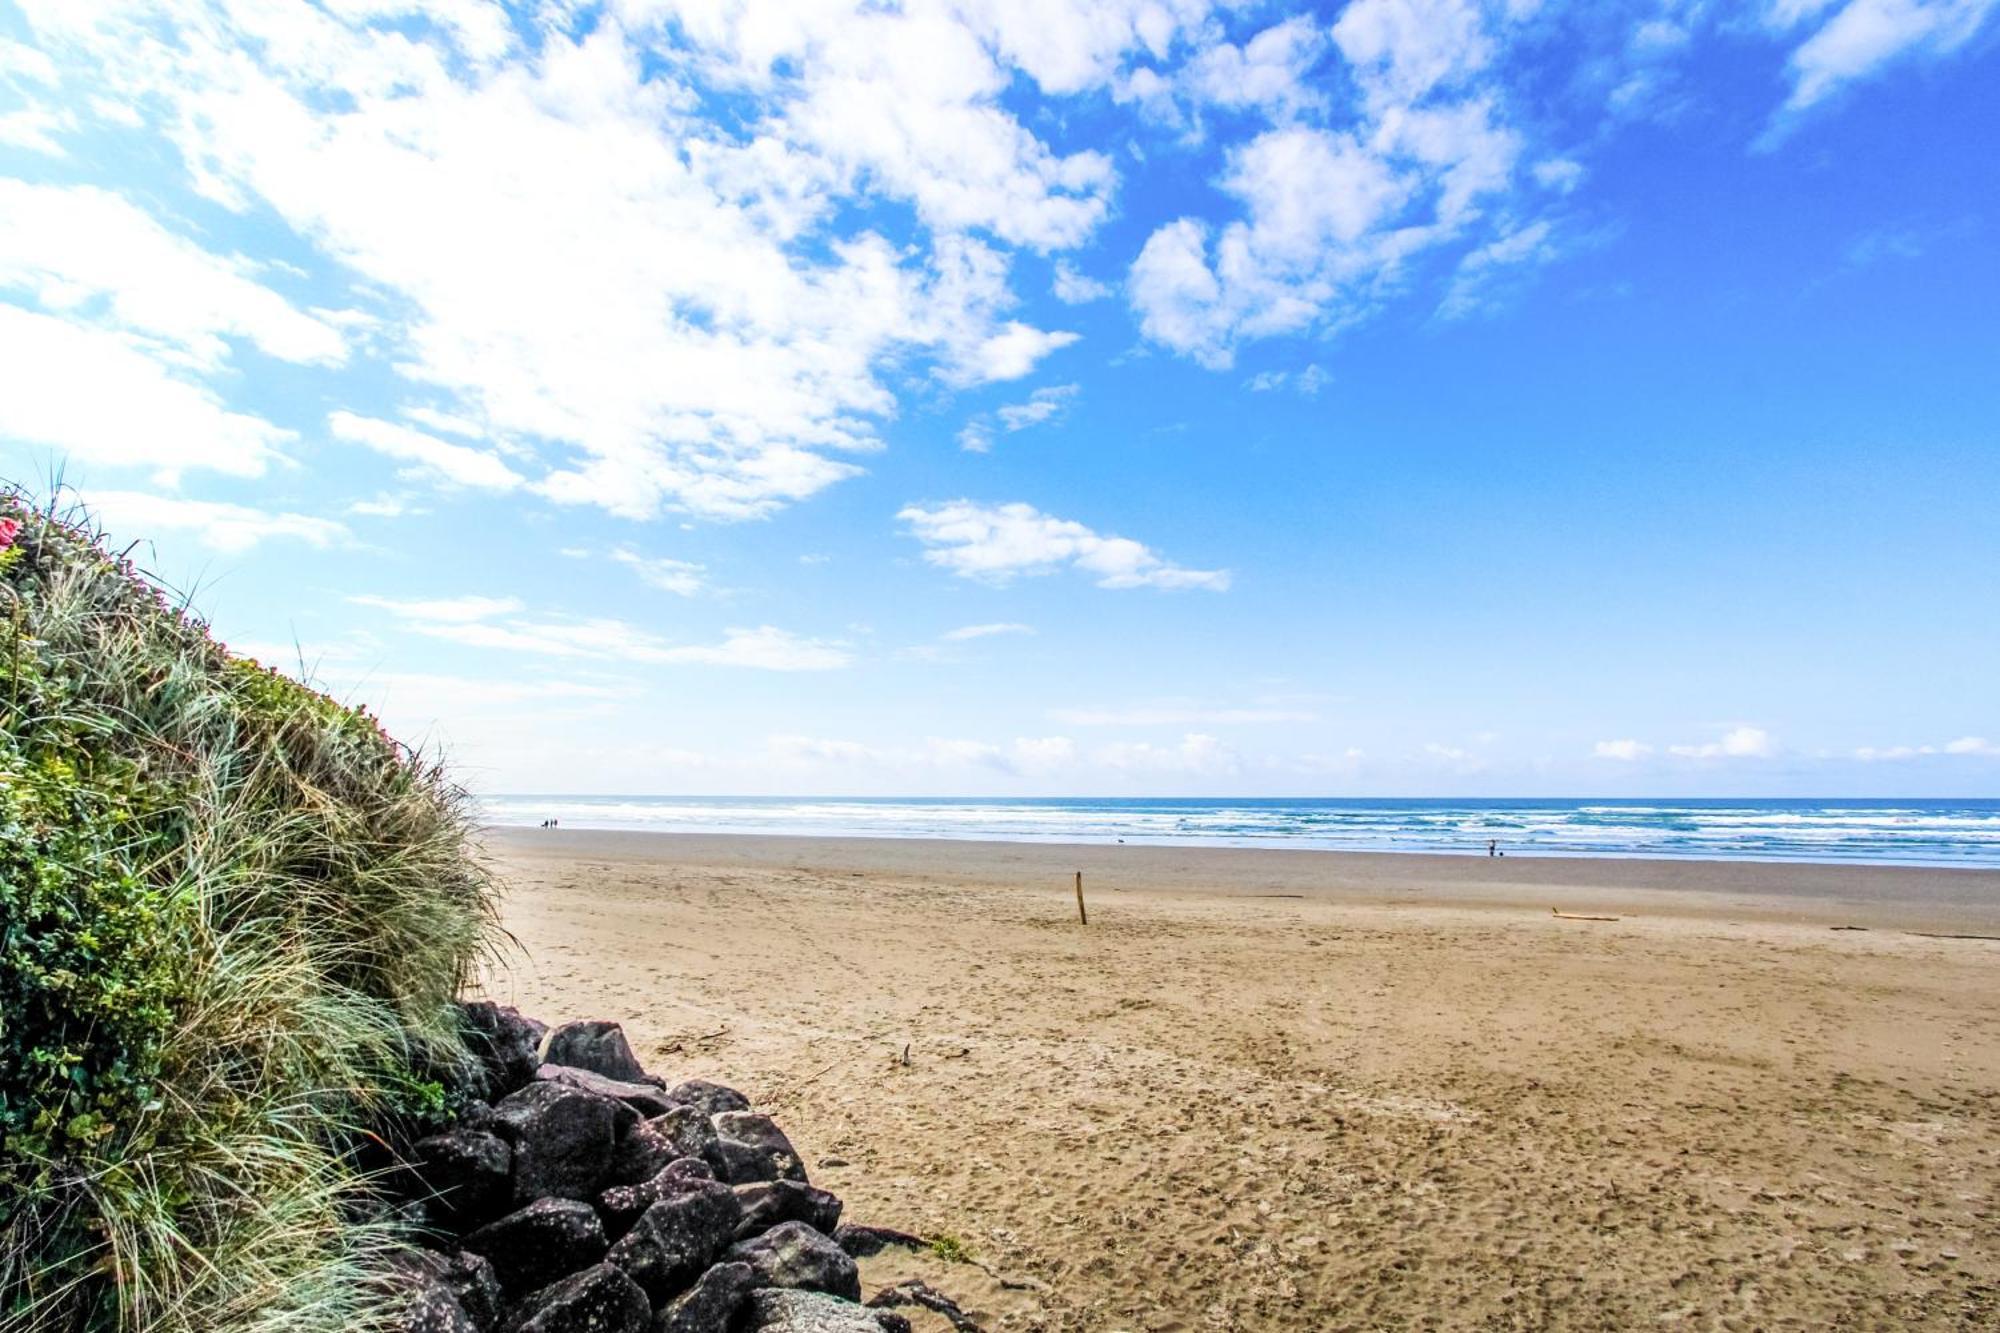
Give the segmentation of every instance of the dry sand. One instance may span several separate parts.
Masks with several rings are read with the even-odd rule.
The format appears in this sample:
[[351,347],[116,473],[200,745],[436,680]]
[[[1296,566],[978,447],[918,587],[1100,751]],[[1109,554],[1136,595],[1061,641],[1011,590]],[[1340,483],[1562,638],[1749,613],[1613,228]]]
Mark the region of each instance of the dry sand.
[[[1922,937],[1909,931],[2000,935],[2000,872],[494,830],[489,844],[512,891],[505,918],[524,948],[489,988],[541,1017],[615,1017],[654,1070],[734,1082],[777,1116],[852,1219],[963,1239],[977,1263],[894,1256],[863,1265],[870,1283],[916,1273],[957,1294],[992,1328],[1101,1330],[1471,1328],[2000,1329],[2000,941]],[[1091,924],[1077,925],[1069,876],[1084,870]],[[1555,919],[1550,907],[1620,916],[1616,922]]]

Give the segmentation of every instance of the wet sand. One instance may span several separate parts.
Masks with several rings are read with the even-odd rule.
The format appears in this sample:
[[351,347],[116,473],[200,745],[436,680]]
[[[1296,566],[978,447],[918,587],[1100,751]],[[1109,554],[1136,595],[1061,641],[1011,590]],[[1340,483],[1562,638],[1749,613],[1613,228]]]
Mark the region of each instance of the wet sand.
[[[777,1116],[852,1219],[961,1239],[975,1262],[892,1256],[863,1266],[871,1282],[917,1273],[966,1300],[993,1329],[1992,1328],[2000,1314],[2000,942],[1938,935],[2000,935],[2000,872],[1732,863],[1418,856],[999,843],[601,833],[529,829],[490,833],[520,951],[490,978],[491,992],[541,1016],[619,1018],[652,1069],[734,1082]],[[1092,920],[1078,926],[1070,874],[1082,869]]]

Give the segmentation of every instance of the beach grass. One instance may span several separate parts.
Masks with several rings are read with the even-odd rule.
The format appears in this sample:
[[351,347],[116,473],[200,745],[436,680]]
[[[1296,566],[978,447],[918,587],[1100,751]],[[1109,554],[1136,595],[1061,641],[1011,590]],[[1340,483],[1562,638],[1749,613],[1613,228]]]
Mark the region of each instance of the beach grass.
[[61,514],[13,492],[0,494],[0,973],[0,1330],[133,1329],[172,1333],[366,1329],[380,1320],[379,1267],[394,1230],[356,1211],[360,1181],[351,1147],[372,1126],[437,1096],[425,1072],[462,1057],[449,1003],[498,938],[489,880],[468,851],[470,808],[436,763],[393,742],[370,716],[226,650],[186,606],[101,543],[82,514]]

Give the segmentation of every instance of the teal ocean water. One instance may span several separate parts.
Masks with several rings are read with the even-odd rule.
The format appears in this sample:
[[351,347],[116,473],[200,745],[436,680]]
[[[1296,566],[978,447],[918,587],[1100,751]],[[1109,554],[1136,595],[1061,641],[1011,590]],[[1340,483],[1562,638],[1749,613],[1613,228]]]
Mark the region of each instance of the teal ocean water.
[[1006,840],[1484,854],[1489,839],[1515,856],[1639,856],[2000,867],[2000,800],[1342,799],[1045,799],[564,796],[522,794],[487,797],[483,807],[493,823],[532,826],[552,817],[571,828],[697,832]]

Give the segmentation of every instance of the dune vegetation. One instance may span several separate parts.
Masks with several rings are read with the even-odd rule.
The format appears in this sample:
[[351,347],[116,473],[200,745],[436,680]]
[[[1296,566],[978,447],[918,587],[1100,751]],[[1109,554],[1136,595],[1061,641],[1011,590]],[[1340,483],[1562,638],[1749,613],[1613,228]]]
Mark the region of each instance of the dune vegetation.
[[447,1083],[424,1075],[463,1058],[450,1003],[497,937],[490,884],[468,849],[470,808],[437,765],[390,739],[370,716],[226,650],[189,609],[100,541],[81,517],[54,513],[9,490],[0,494],[0,1332],[118,1329],[218,1333],[369,1329],[382,1319],[379,1274],[395,1230],[367,1207],[361,1148],[383,1123],[441,1112]]

